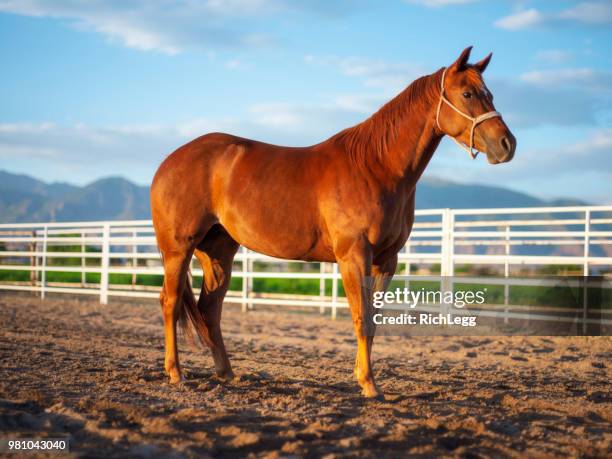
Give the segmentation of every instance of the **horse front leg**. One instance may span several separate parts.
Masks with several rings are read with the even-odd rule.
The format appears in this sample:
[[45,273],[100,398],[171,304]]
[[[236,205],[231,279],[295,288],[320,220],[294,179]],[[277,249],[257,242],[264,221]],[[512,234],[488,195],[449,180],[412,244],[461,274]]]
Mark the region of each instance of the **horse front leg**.
[[355,373],[358,382],[362,389],[362,394],[367,397],[377,397],[381,394],[374,381],[370,360],[372,341],[371,337],[374,333],[372,297],[373,280],[371,276],[372,262],[372,251],[366,241],[358,240],[349,247],[341,256],[337,257],[345,291],[348,299],[354,327],[357,339],[357,351]]
[[183,307],[182,302],[182,294],[184,287],[192,251],[190,249],[180,252],[162,251],[164,266],[164,280],[162,289],[160,296],[164,325],[165,343],[165,370],[173,384],[180,383],[182,380],[177,343],[177,321]]
[[[371,270],[373,286],[373,292],[386,291],[396,271],[398,258],[396,253],[384,262],[377,264],[373,264]],[[376,324],[372,321],[371,325],[372,329],[367,338],[369,342],[368,348],[371,355],[376,328]],[[359,374],[359,359],[356,357],[354,372],[356,376]]]

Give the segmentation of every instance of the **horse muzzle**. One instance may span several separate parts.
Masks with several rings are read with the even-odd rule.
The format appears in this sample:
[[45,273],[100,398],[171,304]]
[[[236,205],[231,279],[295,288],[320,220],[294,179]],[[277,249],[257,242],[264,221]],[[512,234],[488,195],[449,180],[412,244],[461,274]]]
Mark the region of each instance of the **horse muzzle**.
[[512,133],[508,131],[507,133],[500,138],[498,142],[487,142],[487,159],[490,164],[499,164],[508,162],[513,159],[516,149],[516,139]]

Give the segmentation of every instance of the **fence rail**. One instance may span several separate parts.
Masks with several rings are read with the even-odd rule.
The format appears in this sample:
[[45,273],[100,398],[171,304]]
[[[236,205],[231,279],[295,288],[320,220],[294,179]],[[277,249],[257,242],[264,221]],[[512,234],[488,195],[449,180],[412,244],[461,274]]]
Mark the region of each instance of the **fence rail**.
[[[455,276],[466,266],[498,268],[507,288],[511,285],[510,274],[513,269],[529,269],[565,266],[572,274],[585,275],[609,272],[612,265],[612,206],[560,207],[483,209],[442,209],[417,211],[411,237],[399,254],[399,274],[421,274],[425,266],[443,276]],[[37,291],[43,299],[48,292],[96,295],[104,305],[110,297],[157,297],[156,288],[143,287],[140,276],[163,276],[151,220],[126,221],[0,224],[0,290]],[[226,301],[240,303],[247,309],[259,304],[276,304],[330,308],[335,318],[337,308],[347,307],[340,293],[340,277],[336,263],[309,263],[307,271],[295,263],[255,253],[243,247],[236,255],[233,277],[242,280],[240,290],[229,291]],[[254,279],[306,279],[319,281],[319,294],[298,296],[254,294]],[[54,273],[80,273],[80,282],[51,280]],[[116,283],[113,275],[131,275],[128,285]],[[200,267],[192,263],[193,277],[203,276]]]

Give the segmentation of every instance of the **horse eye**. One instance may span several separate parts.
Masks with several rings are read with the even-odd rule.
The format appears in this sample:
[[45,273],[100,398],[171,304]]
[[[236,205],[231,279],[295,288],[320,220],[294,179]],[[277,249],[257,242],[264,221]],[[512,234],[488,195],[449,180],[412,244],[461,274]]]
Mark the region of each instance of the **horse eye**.
[[471,98],[472,96],[471,92],[464,92],[463,95],[463,97],[467,98]]

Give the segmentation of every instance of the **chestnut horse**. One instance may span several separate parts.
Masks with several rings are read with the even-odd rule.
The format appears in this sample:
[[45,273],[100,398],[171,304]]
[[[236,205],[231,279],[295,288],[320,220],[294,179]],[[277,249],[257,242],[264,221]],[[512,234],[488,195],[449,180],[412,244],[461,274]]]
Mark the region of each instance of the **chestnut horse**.
[[[191,322],[202,342],[212,350],[217,376],[232,379],[233,373],[225,348],[220,327],[222,304],[230,282],[233,259],[241,244],[255,251],[277,258],[338,263],[349,304],[357,340],[355,375],[366,397],[380,395],[373,378],[370,360],[373,339],[372,318],[372,291],[386,288],[396,269],[397,254],[409,238],[414,218],[416,184],[444,135],[452,137],[472,152],[473,148],[486,153],[489,163],[496,164],[511,161],[515,150],[515,138],[493,106],[492,96],[483,82],[482,75],[492,55],[473,65],[467,64],[471,48],[466,49],[452,65],[415,81],[368,119],[333,136],[324,142],[308,147],[283,147],[221,133],[206,134],[186,144],[167,157],[156,172],[151,189],[152,217],[166,275],[160,297],[163,313],[165,337],[165,369],[173,383],[181,381],[176,334],[177,323],[186,326]],[[194,254],[202,265],[204,276],[201,293],[197,304],[187,274]]]

